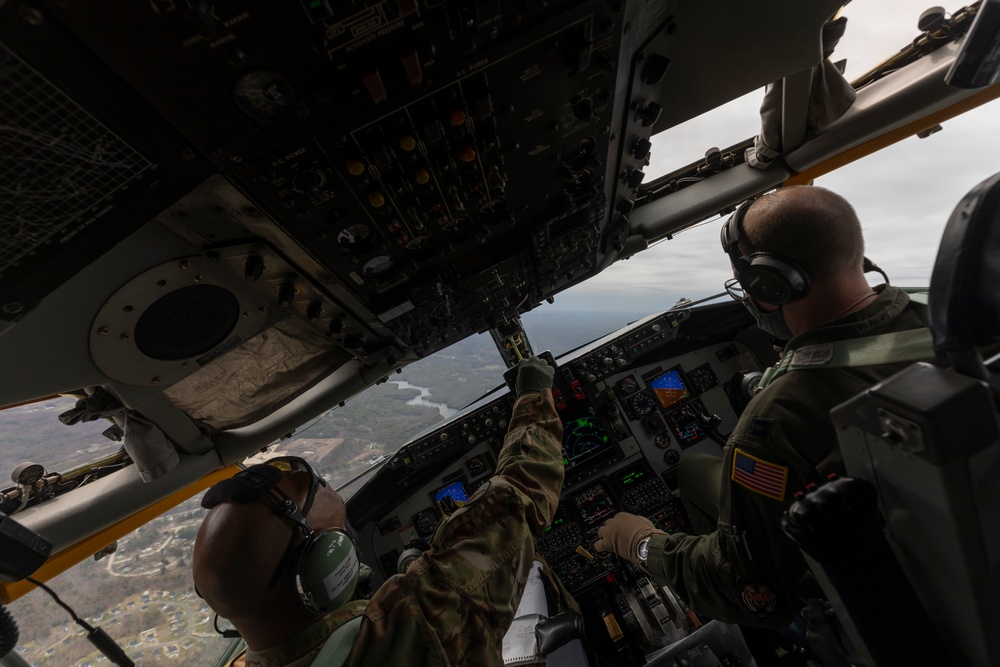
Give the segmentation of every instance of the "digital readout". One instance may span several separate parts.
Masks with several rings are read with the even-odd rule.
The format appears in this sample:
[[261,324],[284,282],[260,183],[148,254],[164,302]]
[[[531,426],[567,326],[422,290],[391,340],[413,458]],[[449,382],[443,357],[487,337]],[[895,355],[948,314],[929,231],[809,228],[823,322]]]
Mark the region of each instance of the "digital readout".
[[574,503],[584,523],[593,524],[615,513],[616,509],[610,496],[602,484],[597,484],[574,496]]
[[646,472],[642,470],[634,470],[622,475],[619,479],[621,486],[628,486],[641,480],[646,474]]

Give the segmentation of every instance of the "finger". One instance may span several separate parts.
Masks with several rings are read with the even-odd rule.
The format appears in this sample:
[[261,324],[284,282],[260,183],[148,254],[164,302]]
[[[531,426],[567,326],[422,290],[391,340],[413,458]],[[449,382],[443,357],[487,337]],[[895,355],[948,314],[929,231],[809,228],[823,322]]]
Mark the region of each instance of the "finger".
[[593,546],[596,551],[601,552],[605,552],[610,550],[607,543],[604,538],[599,535],[598,539],[594,542]]

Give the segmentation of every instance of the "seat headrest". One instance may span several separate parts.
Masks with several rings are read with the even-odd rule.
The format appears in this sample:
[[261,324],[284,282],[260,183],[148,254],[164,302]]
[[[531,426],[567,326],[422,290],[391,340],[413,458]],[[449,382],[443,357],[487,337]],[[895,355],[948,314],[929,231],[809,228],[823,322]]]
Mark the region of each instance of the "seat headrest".
[[1000,339],[1000,213],[1000,172],[974,187],[960,202],[950,217],[941,240],[930,283],[928,315],[936,351],[945,358],[949,353],[986,345]]

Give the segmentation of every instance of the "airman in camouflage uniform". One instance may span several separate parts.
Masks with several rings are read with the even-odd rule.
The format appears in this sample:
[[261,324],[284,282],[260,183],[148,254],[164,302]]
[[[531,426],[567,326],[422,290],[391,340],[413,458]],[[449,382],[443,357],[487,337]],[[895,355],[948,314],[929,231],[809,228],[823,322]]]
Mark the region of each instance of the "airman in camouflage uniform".
[[[535,554],[535,540],[551,522],[556,511],[564,477],[561,453],[562,425],[555,408],[551,391],[552,371],[543,361],[533,359],[520,362],[517,383],[517,399],[494,477],[484,484],[466,503],[438,526],[430,541],[430,548],[401,575],[392,576],[368,601],[355,601],[312,621],[272,646],[243,635],[252,649],[229,664],[238,667],[300,667],[311,665],[330,634],[359,614],[364,619],[345,665],[502,665],[501,642],[512,621]],[[278,619],[280,610],[261,608],[256,613]],[[563,595],[569,595],[554,581]]]
[[[645,518],[622,513],[609,520],[599,532],[598,551],[611,550],[637,564],[640,542],[649,537],[646,568],[657,581],[668,584],[700,614],[727,622],[784,629],[802,607],[795,585],[808,570],[800,551],[780,530],[780,517],[793,500],[793,494],[810,483],[822,483],[830,473],[844,474],[844,465],[829,410],[906,366],[906,362],[870,366],[801,370],[782,375],[751,399],[726,443],[722,458],[699,454],[684,456],[678,474],[682,497],[693,504],[692,521],[697,513],[713,521],[707,535],[664,534]],[[824,283],[836,267],[816,267],[817,259],[800,259],[813,246],[817,255],[837,252],[829,246],[853,237],[861,245],[861,227],[848,204],[829,191],[804,186],[766,195],[768,214],[781,214],[769,232],[790,237],[782,239],[791,247],[772,250],[778,255],[797,259],[808,271],[813,285],[804,300],[764,312],[784,318],[791,330],[785,354],[800,348],[923,327],[923,306],[912,303],[905,291],[887,285],[873,291],[863,277],[861,246],[854,261],[845,261],[848,286],[830,290]],[[826,231],[840,239],[795,239],[797,233],[807,234],[810,223],[834,225]],[[817,206],[844,216],[839,222],[821,216],[802,222]],[[741,253],[773,246],[761,244],[747,249],[741,245]],[[747,215],[744,224],[765,222]],[[796,303],[814,308],[804,315]],[[789,223],[806,229],[789,230]]]

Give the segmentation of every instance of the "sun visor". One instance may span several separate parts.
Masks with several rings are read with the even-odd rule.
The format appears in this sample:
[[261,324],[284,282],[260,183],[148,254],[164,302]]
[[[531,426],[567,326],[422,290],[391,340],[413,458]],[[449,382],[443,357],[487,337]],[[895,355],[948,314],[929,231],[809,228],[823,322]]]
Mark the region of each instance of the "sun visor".
[[[796,108],[795,93],[787,90],[787,78],[768,84],[761,107],[761,131],[755,138],[753,147],[746,150],[745,159],[750,166],[763,170],[776,158],[784,152],[795,149],[808,134],[828,125],[842,116],[853,104],[856,98],[856,92],[837,67],[829,60],[846,29],[847,17],[842,17],[825,24],[822,31],[823,61],[811,70],[811,76],[806,79],[812,86],[807,90],[808,96],[801,108]],[[804,132],[797,134],[784,125],[788,122],[788,113],[805,112]],[[790,137],[794,145],[786,145]]]
[[170,387],[165,394],[176,406],[213,433],[252,424],[274,412],[313,386],[352,357],[312,328],[293,318],[287,318]]

